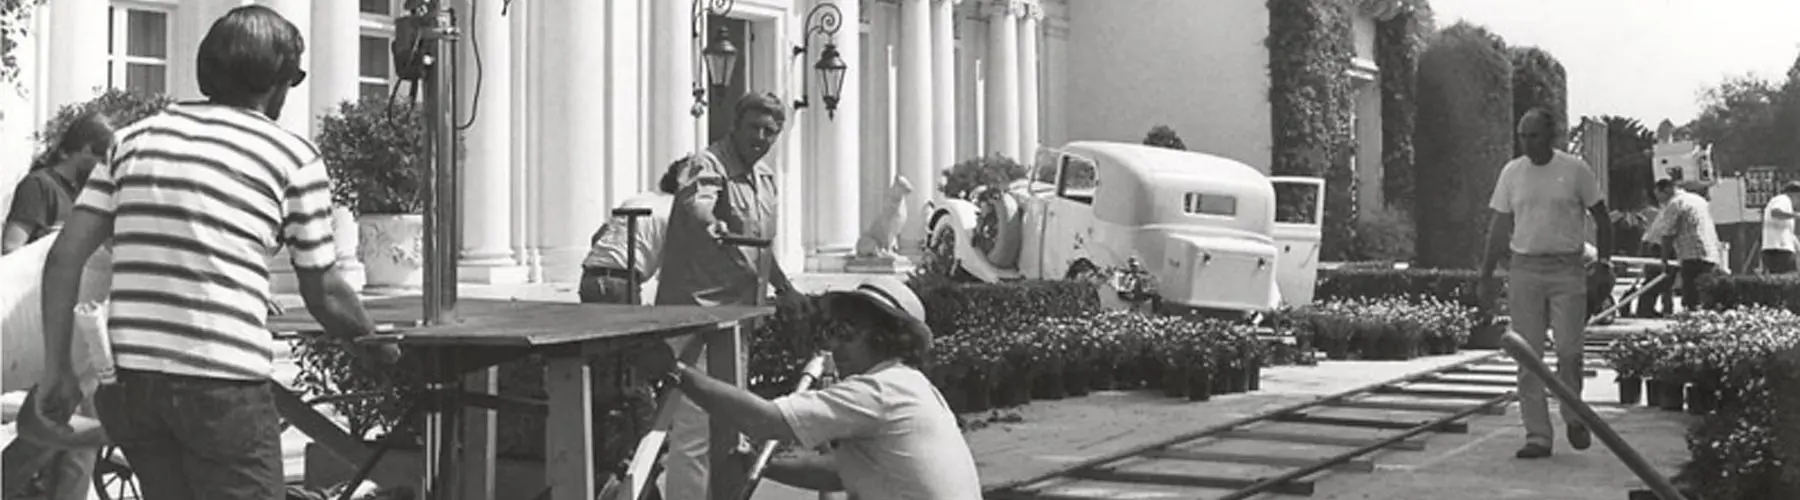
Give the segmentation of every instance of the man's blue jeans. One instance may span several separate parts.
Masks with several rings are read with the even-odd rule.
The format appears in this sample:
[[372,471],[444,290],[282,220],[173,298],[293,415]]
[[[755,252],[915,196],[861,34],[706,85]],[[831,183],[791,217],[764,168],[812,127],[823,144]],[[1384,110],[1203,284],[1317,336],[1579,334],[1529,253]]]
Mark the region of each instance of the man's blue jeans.
[[[1550,255],[1513,255],[1508,273],[1508,293],[1512,330],[1521,335],[1540,357],[1547,333],[1554,330],[1558,379],[1579,395],[1583,386],[1583,341],[1587,317],[1587,292],[1585,267],[1581,253]],[[1555,435],[1548,411],[1545,384],[1522,368],[1518,375],[1521,414],[1529,443],[1551,446]],[[1559,405],[1565,424],[1581,423],[1570,405]]]
[[278,413],[269,380],[255,382],[206,378],[120,369],[116,384],[102,386],[95,394],[96,410],[111,439],[121,448],[135,473],[145,500],[202,500],[281,499],[284,494],[284,478]]

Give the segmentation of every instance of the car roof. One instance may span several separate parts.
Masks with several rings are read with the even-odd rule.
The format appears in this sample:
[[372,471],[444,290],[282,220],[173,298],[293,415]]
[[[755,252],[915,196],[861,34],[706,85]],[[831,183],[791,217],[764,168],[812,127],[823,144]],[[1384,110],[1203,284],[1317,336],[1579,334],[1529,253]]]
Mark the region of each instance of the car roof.
[[1130,143],[1106,141],[1075,141],[1064,147],[1066,152],[1087,157],[1101,163],[1135,172],[1142,179],[1159,181],[1176,180],[1191,181],[1197,183],[1233,185],[1251,189],[1267,189],[1269,178],[1260,171],[1241,162],[1215,155]]

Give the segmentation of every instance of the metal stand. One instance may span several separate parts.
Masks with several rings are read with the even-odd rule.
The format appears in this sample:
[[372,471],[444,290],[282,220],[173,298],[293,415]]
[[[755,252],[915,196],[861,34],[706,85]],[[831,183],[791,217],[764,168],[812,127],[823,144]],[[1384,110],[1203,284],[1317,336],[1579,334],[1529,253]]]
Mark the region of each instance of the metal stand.
[[640,295],[641,277],[637,270],[637,259],[638,223],[640,218],[650,216],[653,212],[648,208],[640,208],[619,208],[612,211],[612,215],[627,218],[627,257],[626,270],[629,276],[630,288],[627,294],[632,305],[643,305]]
[[[459,244],[457,141],[454,126],[455,69],[453,63],[460,35],[446,0],[425,0],[414,6],[427,10],[421,34],[426,68],[422,115],[430,161],[425,196],[422,291],[423,295],[423,320],[428,325],[441,325],[456,322],[457,283],[456,254]],[[420,491],[421,499],[448,499],[449,477],[456,467],[454,454],[444,452],[458,448],[460,434],[457,430],[455,397],[444,382],[426,384],[430,402],[424,416],[423,449],[425,458]],[[430,373],[438,373],[446,361],[439,352],[424,353],[425,369]]]
[[[738,500],[751,500],[775,452],[779,442],[774,439],[764,442],[747,475],[747,480]],[[797,393],[810,389],[816,381],[820,380],[829,356],[829,352],[822,352],[814,356],[804,367],[800,378],[797,382],[792,393]]]

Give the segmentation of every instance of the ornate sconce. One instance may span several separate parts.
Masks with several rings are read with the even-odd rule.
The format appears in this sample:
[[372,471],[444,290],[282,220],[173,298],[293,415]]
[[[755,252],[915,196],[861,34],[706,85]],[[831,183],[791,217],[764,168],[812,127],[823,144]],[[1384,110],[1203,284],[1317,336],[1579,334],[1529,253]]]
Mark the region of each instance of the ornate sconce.
[[[840,101],[844,77],[848,67],[831,39],[839,30],[842,22],[841,10],[834,3],[822,3],[817,5],[808,13],[806,27],[801,38],[803,44],[794,48],[794,57],[802,57],[808,53],[812,39],[818,35],[824,35],[827,40],[822,49],[819,60],[812,68],[817,71],[823,87],[821,94],[828,116],[834,119],[837,106]],[[803,86],[799,97],[794,104],[795,109],[808,108],[810,91],[809,79],[802,77]]]
[[[703,50],[699,51],[698,64],[703,65],[698,70],[704,71],[707,82],[714,88],[720,88],[727,84],[733,74],[737,60],[738,50],[730,40],[728,30],[721,26]],[[736,0],[694,0],[692,6],[693,29],[691,37],[694,47],[698,47],[701,39],[703,22],[705,14],[728,15],[733,7]],[[691,115],[697,118],[703,115],[706,109],[705,88],[697,77],[692,90],[695,102],[691,110]]]

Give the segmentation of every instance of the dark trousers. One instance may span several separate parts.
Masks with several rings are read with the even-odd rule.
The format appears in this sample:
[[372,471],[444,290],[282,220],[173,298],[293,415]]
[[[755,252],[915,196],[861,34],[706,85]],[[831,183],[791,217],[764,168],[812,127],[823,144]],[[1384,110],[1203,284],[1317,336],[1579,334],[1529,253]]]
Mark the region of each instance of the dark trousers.
[[1765,249],[1760,252],[1762,267],[1767,274],[1783,274],[1795,272],[1800,265],[1796,261],[1795,252],[1787,250],[1773,250]]
[[[621,269],[585,268],[579,281],[578,292],[581,302],[588,303],[630,304],[630,295],[632,284],[628,272]],[[640,293],[640,302],[642,298]]]
[[186,376],[120,369],[117,383],[100,387],[95,395],[96,410],[111,440],[119,446],[130,463],[145,500],[206,500],[281,499],[284,494],[284,477],[278,412],[269,380],[254,382]]
[[[1694,259],[1680,260],[1678,273],[1680,284],[1681,303],[1684,310],[1689,311],[1697,310],[1701,303],[1700,281],[1717,270],[1715,263]],[[1660,296],[1664,305],[1664,314],[1670,313],[1668,294],[1673,285],[1666,280],[1652,288],[1639,299],[1638,308],[1640,316],[1648,316],[1644,313],[1647,302]]]
[[[1665,266],[1652,264],[1645,267],[1645,282],[1655,281],[1658,277],[1669,276],[1663,281],[1652,285],[1636,299],[1636,317],[1656,317],[1662,314],[1673,313],[1673,282],[1677,277]],[[1661,305],[1660,314],[1657,305]]]

